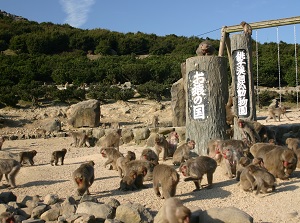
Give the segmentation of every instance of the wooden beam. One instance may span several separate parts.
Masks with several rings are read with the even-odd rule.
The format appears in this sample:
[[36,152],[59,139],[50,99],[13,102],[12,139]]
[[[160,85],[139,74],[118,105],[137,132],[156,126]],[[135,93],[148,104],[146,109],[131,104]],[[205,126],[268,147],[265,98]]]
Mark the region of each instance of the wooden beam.
[[[273,20],[261,21],[262,22],[247,23],[250,24],[253,30],[258,29],[274,27],[287,25],[300,24],[300,16],[295,17]],[[230,26],[224,26],[225,32],[229,33],[238,32],[243,30],[242,26],[239,23],[238,25]]]

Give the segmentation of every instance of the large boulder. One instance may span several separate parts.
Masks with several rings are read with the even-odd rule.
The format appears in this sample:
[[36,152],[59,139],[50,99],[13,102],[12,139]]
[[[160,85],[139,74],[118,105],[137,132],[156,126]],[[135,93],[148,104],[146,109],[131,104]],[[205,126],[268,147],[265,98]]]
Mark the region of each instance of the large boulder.
[[83,101],[73,105],[72,104],[68,110],[67,109],[68,124],[72,126],[77,128],[82,127],[98,127],[100,123],[100,101],[92,99],[91,100]]

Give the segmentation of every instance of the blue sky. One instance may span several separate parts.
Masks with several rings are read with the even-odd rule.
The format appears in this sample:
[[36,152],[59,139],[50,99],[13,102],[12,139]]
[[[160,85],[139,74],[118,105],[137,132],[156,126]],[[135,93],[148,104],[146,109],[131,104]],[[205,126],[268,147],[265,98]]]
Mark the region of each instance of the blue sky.
[[[284,1],[274,0],[254,0],[250,1],[232,0],[227,1],[223,0],[212,0],[208,1],[194,0],[153,0],[149,1],[135,0],[25,0],[0,0],[0,9],[13,14],[18,15],[39,23],[44,22],[51,22],[55,24],[63,24],[67,23],[75,27],[83,29],[92,29],[101,28],[124,33],[131,32],[140,32],[162,36],[173,34],[187,37],[196,36],[205,38],[220,39],[220,27],[225,26],[238,25],[241,21],[245,21],[249,23],[270,20],[300,16],[300,0],[288,0]],[[256,34],[259,42],[277,42],[277,28],[261,29],[253,32],[252,38],[256,40]],[[294,25],[280,26],[278,29],[278,40],[289,43],[294,43]],[[296,42],[300,44],[300,24],[296,24]]]

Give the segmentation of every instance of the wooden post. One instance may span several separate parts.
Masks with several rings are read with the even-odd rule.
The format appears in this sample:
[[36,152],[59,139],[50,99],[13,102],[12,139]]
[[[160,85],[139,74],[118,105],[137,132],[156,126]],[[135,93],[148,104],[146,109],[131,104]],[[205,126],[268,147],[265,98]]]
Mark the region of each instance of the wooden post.
[[225,105],[228,99],[228,87],[227,66],[227,62],[226,58],[217,56],[197,56],[186,59],[186,79],[185,83],[186,87],[186,138],[192,139],[196,141],[195,152],[201,155],[207,155],[207,144],[210,139],[220,138],[225,139],[226,137],[226,112]]
[[[251,36],[243,34],[238,34],[232,35],[231,40],[231,49],[232,61],[233,69],[232,67],[233,94],[233,106],[235,114],[240,118],[246,120],[251,121],[256,120],[256,107],[253,76],[252,67],[252,41]],[[239,128],[237,122],[237,118],[234,121],[234,139],[242,139],[243,136]]]

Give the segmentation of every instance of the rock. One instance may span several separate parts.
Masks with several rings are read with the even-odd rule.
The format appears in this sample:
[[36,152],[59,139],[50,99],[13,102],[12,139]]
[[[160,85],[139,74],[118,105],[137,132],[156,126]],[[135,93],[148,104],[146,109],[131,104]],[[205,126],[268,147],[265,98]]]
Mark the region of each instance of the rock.
[[126,204],[120,205],[116,210],[116,219],[120,220],[121,222],[128,223],[140,223],[153,222],[153,218],[151,214],[147,211],[145,207],[140,204],[134,203],[128,203]]
[[199,222],[212,223],[228,222],[233,223],[253,223],[253,219],[250,215],[243,211],[237,208],[233,207],[226,207],[224,208],[212,208],[202,212],[200,212],[199,217]]
[[48,210],[41,214],[40,218],[48,222],[49,221],[56,221],[58,218],[60,214],[60,210],[57,208],[50,208],[52,209]]
[[108,218],[113,219],[115,216],[115,210],[110,206],[106,204],[101,204],[87,201],[79,204],[77,210],[76,209],[76,214],[83,214],[81,213],[93,215],[97,218],[105,219]]
[[12,201],[16,201],[17,199],[16,195],[11,192],[1,192],[0,196],[0,200],[4,202],[5,203],[11,202]]
[[57,203],[59,199],[57,195],[51,194],[49,194],[45,196],[44,201],[45,204],[50,205]]
[[77,128],[82,127],[98,127],[100,123],[100,101],[92,99],[91,100],[83,101],[71,106],[70,107],[67,111],[68,123],[72,126]]

